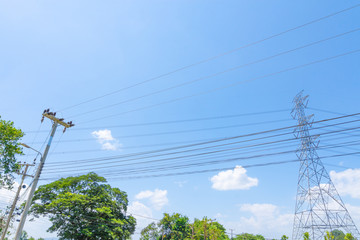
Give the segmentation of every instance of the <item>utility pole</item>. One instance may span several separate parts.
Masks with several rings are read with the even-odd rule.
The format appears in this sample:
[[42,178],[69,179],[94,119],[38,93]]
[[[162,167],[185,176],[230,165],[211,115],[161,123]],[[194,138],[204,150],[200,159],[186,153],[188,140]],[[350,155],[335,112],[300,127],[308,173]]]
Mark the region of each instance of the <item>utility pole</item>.
[[[25,169],[22,174],[22,177],[21,182],[16,193],[15,197],[13,202],[8,216],[7,221],[2,233],[1,240],[4,240],[7,232],[7,230],[9,226],[13,213],[17,203],[18,199],[23,183],[26,176],[31,176],[26,174],[29,166],[35,166],[31,164],[23,164],[25,165]],[[32,175],[31,177],[33,177]]]
[[[41,157],[39,165],[35,175],[33,184],[28,197],[20,222],[18,226],[17,231],[15,236],[15,240],[20,240],[21,235],[31,203],[39,180],[40,176],[42,170],[48,153],[54,136],[58,125],[60,124],[60,125],[64,126],[64,128],[63,133],[68,128],[69,128],[75,125],[71,122],[72,121],[65,123],[63,118],[56,118],[56,113],[52,112],[48,109],[43,112],[41,121],[42,123],[45,117],[53,121],[52,129],[48,143],[45,149],[43,154],[37,151],[39,153],[40,153]],[[36,150],[26,145],[22,145],[24,146],[32,149],[36,151]]]
[[235,229],[229,229],[231,232],[231,240],[233,239],[233,230]]

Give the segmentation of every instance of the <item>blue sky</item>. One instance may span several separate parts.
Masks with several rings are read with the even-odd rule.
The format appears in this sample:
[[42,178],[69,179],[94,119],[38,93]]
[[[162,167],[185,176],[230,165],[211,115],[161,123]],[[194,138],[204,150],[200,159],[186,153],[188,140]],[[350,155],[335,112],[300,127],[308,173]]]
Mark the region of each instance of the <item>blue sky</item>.
[[[55,179],[92,170],[107,177],[111,185],[127,192],[130,202],[129,212],[156,219],[161,218],[163,212],[179,212],[193,218],[206,216],[214,218],[236,233],[246,232],[261,233],[270,238],[278,238],[283,234],[291,234],[295,202],[298,167],[297,163],[244,169],[234,167],[257,163],[297,159],[295,154],[228,162],[210,166],[187,168],[179,171],[192,171],[215,168],[233,168],[228,174],[241,177],[232,185],[236,190],[212,186],[216,178],[220,171],[198,174],[139,179],[121,179],[119,173],[125,166],[99,165],[101,159],[89,167],[87,159],[138,153],[213,139],[217,139],[288,126],[295,124],[290,115],[293,97],[303,89],[310,97],[309,108],[347,114],[358,112],[360,82],[359,52],[267,77],[262,76],[359,49],[360,35],[360,6],[345,12],[251,46],[220,56],[222,54],[330,14],[355,5],[359,1],[253,1],[242,1],[97,1],[0,1],[0,75],[1,79],[0,112],[2,119],[11,120],[27,134],[22,141],[40,150],[50,130],[50,122],[46,120],[40,125],[41,113],[46,108],[56,111],[58,115],[74,122],[76,126],[63,134],[60,128],[56,135],[43,174],[42,184]],[[339,191],[358,225],[360,224],[360,196],[342,183],[360,184],[358,155],[323,160],[336,166],[326,166],[343,191]],[[41,221],[26,224],[25,228],[33,237],[48,236]],[[251,65],[246,64],[331,37],[335,38]],[[156,124],[152,123],[235,115],[247,115],[207,120]],[[315,113],[315,121],[339,115],[309,109],[307,113]],[[220,57],[161,77],[156,77],[215,56]],[[118,90],[118,92],[77,106],[77,104]],[[336,150],[344,153],[356,150],[357,145]],[[34,156],[28,150],[22,160],[31,162]],[[138,217],[139,227],[144,226],[152,221]],[[330,155],[335,152],[320,151],[320,157]],[[295,143],[283,150],[295,150]],[[139,86],[127,87],[154,78]],[[320,146],[334,142],[325,139]],[[224,155],[212,158],[218,160],[225,159]],[[272,112],[264,114],[248,115],[261,112]],[[341,173],[349,167],[353,171]],[[239,151],[231,156],[242,156]],[[344,137],[343,142],[354,140]],[[194,83],[177,86],[190,81]],[[133,165],[141,168],[144,164]]]

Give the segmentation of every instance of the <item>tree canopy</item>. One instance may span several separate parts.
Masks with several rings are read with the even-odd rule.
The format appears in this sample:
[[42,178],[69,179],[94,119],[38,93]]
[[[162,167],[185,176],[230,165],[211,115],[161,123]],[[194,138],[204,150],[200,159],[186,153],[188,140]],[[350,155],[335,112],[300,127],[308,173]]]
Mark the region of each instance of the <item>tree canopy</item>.
[[233,239],[238,240],[265,240],[265,238],[261,235],[255,235],[248,233],[242,233],[244,234],[235,235],[237,236]]
[[219,223],[205,217],[201,220],[195,219],[193,223],[190,223],[188,217],[177,213],[171,214],[164,213],[164,217],[163,217],[158,224],[152,223],[145,228],[141,231],[141,240],[186,240],[194,239],[199,240],[214,240],[212,239],[221,240],[227,240],[229,239],[225,232],[225,228]]
[[23,137],[24,133],[20,129],[16,129],[13,122],[9,121],[2,120],[0,115],[0,187],[4,186],[8,186],[8,187],[12,186],[14,177],[13,178],[13,173],[17,172],[20,168],[20,166],[16,160],[16,154],[22,154],[22,149],[19,145],[19,140]]
[[53,225],[47,230],[50,232],[57,232],[60,239],[128,239],[135,230],[136,221],[134,217],[126,215],[128,201],[126,193],[105,183],[106,179],[94,173],[75,177],[62,178],[49,184],[40,186],[35,193],[31,209],[31,213],[35,216],[48,216]]

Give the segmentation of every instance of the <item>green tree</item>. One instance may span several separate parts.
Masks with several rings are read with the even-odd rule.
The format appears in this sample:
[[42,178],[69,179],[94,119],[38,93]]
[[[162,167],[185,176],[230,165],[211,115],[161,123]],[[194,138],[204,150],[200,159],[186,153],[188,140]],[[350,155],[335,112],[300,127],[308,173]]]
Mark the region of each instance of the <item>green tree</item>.
[[22,233],[20,237],[20,240],[29,240],[28,237],[28,233],[26,231],[22,231]]
[[2,233],[3,229],[5,226],[6,220],[5,216],[0,209],[0,233]]
[[49,184],[40,186],[35,193],[31,209],[31,213],[36,217],[40,215],[48,217],[53,225],[47,230],[50,232],[57,232],[60,239],[85,239],[89,240],[96,239],[128,239],[135,230],[136,221],[134,217],[130,216],[126,216],[128,201],[126,193],[105,183],[106,179],[94,173],[89,174],[76,177],[63,178]]
[[289,239],[289,237],[285,235],[284,234],[281,238],[281,240],[285,240]]
[[236,240],[265,240],[265,238],[261,235],[255,235],[247,233],[242,233],[244,234],[237,235],[235,239]]
[[324,237],[325,240],[334,240],[334,234],[333,236],[332,232],[326,231],[326,235]]
[[167,240],[172,239],[177,240],[181,240],[186,238],[190,233],[190,229],[189,220],[187,216],[184,216],[178,213],[175,213],[171,215],[166,213],[164,213],[164,217],[160,220],[159,225],[160,231],[162,235],[162,239]]
[[194,239],[200,240],[209,239],[209,240],[218,239],[224,240],[229,238],[226,234],[225,228],[219,223],[210,219],[206,218],[205,216],[202,220],[196,219],[195,220],[192,226],[193,234]]
[[172,215],[165,213],[163,217],[158,224],[152,223],[142,230],[140,239],[143,240],[188,240],[192,239],[201,240],[229,240],[229,238],[226,234],[225,229],[220,223],[211,220],[205,217],[201,220],[197,219],[194,220],[194,223],[190,224],[188,217],[182,215],[178,213],[173,213]]
[[17,172],[20,168],[19,164],[16,160],[16,155],[22,154],[22,149],[19,145],[19,140],[23,137],[24,133],[20,130],[15,128],[13,122],[9,121],[2,120],[0,115],[0,187],[6,186],[11,187],[13,183],[14,178],[13,173]]
[[143,230],[142,228],[140,240],[156,240],[160,238],[161,234],[159,229],[155,223],[154,222],[150,224],[145,228]]
[[306,240],[310,240],[310,236],[308,232],[305,232],[303,235],[303,239]]
[[345,234],[340,230],[334,229],[336,230],[331,231],[332,235],[334,236],[334,240],[344,240]]
[[347,233],[344,238],[344,240],[354,240],[355,239],[352,235],[351,233]]

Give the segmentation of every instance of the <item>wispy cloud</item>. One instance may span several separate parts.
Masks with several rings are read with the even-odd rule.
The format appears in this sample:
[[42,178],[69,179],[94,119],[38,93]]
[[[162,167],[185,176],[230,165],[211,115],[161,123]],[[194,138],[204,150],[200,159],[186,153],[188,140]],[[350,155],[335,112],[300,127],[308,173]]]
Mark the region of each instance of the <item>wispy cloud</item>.
[[112,136],[111,131],[112,130],[105,129],[103,130],[101,130],[95,131],[91,133],[94,138],[96,138],[99,143],[100,143],[103,150],[109,150],[113,151],[118,150],[122,147],[122,145],[117,139]]

